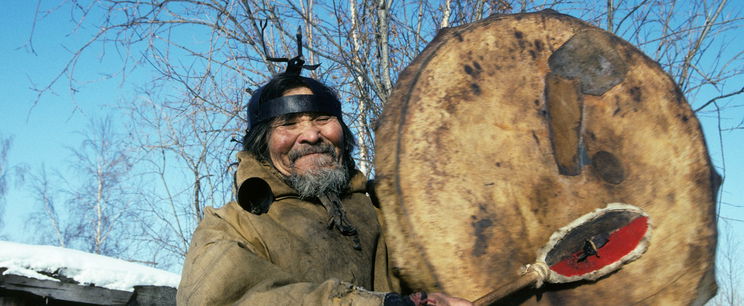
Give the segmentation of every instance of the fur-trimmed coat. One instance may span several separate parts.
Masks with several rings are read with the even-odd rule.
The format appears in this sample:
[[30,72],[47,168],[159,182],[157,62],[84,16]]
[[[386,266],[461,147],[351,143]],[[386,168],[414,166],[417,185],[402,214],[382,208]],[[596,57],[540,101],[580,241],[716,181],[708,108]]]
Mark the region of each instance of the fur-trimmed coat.
[[248,152],[240,152],[236,182],[242,182],[249,178],[259,177],[268,183],[275,199],[266,213],[258,215],[246,211],[234,201],[218,209],[209,207],[195,232],[185,262],[177,297],[178,305],[220,305],[224,304],[271,305],[382,305],[385,293],[391,291],[399,291],[399,285],[388,269],[387,254],[382,232],[380,211],[371,202],[365,191],[366,179],[360,172],[353,176],[348,193],[341,196],[343,207],[352,225],[357,229],[362,250],[354,249],[352,238],[327,227],[329,217],[324,207],[316,200],[301,200],[294,190],[284,183],[277,171],[270,165],[259,162]]

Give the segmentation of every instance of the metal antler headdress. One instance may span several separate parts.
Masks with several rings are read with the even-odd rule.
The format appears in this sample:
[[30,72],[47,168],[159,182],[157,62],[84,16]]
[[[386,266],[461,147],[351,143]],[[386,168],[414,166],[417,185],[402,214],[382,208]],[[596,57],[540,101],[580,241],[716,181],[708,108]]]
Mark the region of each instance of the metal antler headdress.
[[261,101],[262,93],[271,82],[254,91],[248,105],[248,117],[249,128],[253,128],[257,123],[266,121],[282,115],[294,113],[309,112],[329,114],[335,116],[340,119],[342,118],[341,103],[336,96],[330,89],[320,82],[311,78],[301,76],[302,69],[313,70],[319,67],[319,64],[310,65],[306,65],[302,53],[302,40],[301,29],[299,26],[296,36],[298,55],[292,58],[277,58],[269,56],[263,35],[264,30],[269,22],[263,22],[261,25],[261,40],[266,60],[273,62],[287,62],[288,64],[285,72],[272,78],[272,81],[278,78],[296,78],[314,93],[310,95],[295,95],[275,97],[267,101]]
[[303,68],[309,70],[314,70],[318,68],[320,64],[309,65],[305,65],[305,63],[302,51],[302,41],[301,28],[302,27],[298,26],[296,37],[298,55],[290,59],[288,58],[281,58],[273,57],[269,56],[263,37],[263,31],[268,23],[264,23],[262,26],[262,44],[264,52],[267,60],[274,62],[288,62],[288,64],[285,73],[290,74],[296,75],[300,75]]

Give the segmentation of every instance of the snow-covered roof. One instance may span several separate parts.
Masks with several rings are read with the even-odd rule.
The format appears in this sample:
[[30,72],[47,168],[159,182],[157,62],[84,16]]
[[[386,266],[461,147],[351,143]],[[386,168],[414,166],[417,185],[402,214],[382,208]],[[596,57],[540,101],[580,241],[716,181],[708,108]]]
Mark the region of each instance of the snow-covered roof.
[[2,274],[9,274],[44,280],[60,281],[59,278],[69,278],[83,285],[92,285],[116,290],[133,291],[136,285],[166,286],[176,288],[180,280],[180,276],[173,273],[105,256],[59,247],[39,245],[30,245],[4,241],[0,241],[0,268],[7,268]]

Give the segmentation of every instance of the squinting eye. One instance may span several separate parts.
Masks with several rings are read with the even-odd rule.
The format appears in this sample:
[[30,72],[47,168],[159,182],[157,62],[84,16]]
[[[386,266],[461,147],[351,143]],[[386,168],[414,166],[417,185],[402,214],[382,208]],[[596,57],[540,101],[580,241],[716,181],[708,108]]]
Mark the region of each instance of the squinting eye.
[[332,116],[319,116],[314,119],[314,121],[321,123],[323,123],[327,122],[332,119]]
[[285,121],[283,122],[278,122],[273,125],[273,127],[277,127],[290,128],[296,125],[296,122],[294,121]]

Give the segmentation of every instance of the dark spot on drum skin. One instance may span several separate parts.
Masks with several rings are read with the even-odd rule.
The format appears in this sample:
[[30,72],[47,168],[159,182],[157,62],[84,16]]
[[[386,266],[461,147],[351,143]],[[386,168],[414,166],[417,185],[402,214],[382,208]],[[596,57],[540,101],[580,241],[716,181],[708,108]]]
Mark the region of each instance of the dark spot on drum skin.
[[[565,290],[573,288],[582,282],[576,283],[550,284],[542,289],[546,291],[544,295],[546,298],[545,304],[556,305],[585,305],[575,299],[567,298],[562,295],[555,292],[555,291],[560,290]],[[596,300],[594,302],[603,301],[600,299],[596,298],[596,294],[591,298]],[[548,291],[552,289],[554,291]]]
[[672,94],[675,96],[675,101],[676,99],[677,104],[683,104],[684,102],[684,95],[680,89],[676,86],[674,86],[674,89]]
[[613,39],[605,33],[597,31],[580,31],[553,52],[547,60],[552,73],[567,79],[576,79],[580,81],[582,93],[591,95],[600,96],[624,80],[629,66],[626,61],[613,46]]
[[[445,98],[442,105],[450,114],[454,114],[456,110],[458,101],[457,98],[449,97],[446,100]],[[441,128],[441,127],[437,129],[438,132]]]
[[[711,168],[709,177],[708,182],[711,189],[712,190],[711,195],[712,197],[711,202],[715,203],[717,200],[719,188],[720,188],[723,181],[723,178],[715,169]],[[716,206],[712,206],[713,209]]]
[[463,65],[464,70],[467,74],[472,75],[473,75],[474,72],[472,67],[468,66],[470,65],[464,64],[466,65]]
[[478,77],[482,71],[482,68],[479,63],[474,61],[473,63],[472,61],[472,66],[465,64],[463,66],[464,72],[473,77]]
[[712,254],[713,251],[705,252],[703,251],[703,247],[694,245],[690,245],[689,252],[685,262],[686,265],[692,267],[697,267],[709,260],[707,254]]
[[534,43],[536,50],[536,51],[540,52],[542,51],[544,47],[543,46],[542,41],[538,40],[535,40]]
[[597,139],[596,134],[592,131],[586,131],[586,133],[589,137],[593,141]]
[[479,257],[485,254],[490,240],[489,235],[487,231],[489,227],[493,226],[493,221],[488,218],[478,220],[475,216],[470,217],[475,220],[472,224],[474,231],[476,237],[475,244],[472,251],[472,256]]
[[636,86],[631,88],[630,88],[628,92],[634,102],[639,103],[642,101],[642,95],[640,87]]
[[519,41],[517,41],[520,50],[524,50],[526,47],[527,42],[523,39],[524,35],[523,33],[519,31],[515,31],[514,34],[515,38]]
[[603,151],[599,151],[593,155],[591,159],[592,167],[593,172],[605,182],[616,185],[624,181],[626,176],[625,171],[621,162],[616,156],[609,152]]
[[625,56],[628,60],[632,62],[633,56],[633,50],[630,48],[624,48],[624,52]]
[[455,31],[454,30],[453,35],[457,40],[458,38],[458,41],[463,42],[464,40],[462,36],[459,32],[460,31]]
[[475,83],[471,83],[470,85],[472,92],[476,95],[481,95],[481,90],[479,86]]
[[530,209],[541,225],[551,224],[551,209],[556,203],[555,199],[559,197],[559,192],[562,187],[551,177],[545,176],[540,178],[538,182],[532,187],[531,193],[534,197],[532,201],[530,201],[531,205]]
[[532,132],[532,136],[538,146],[540,145],[540,141],[534,130]]

